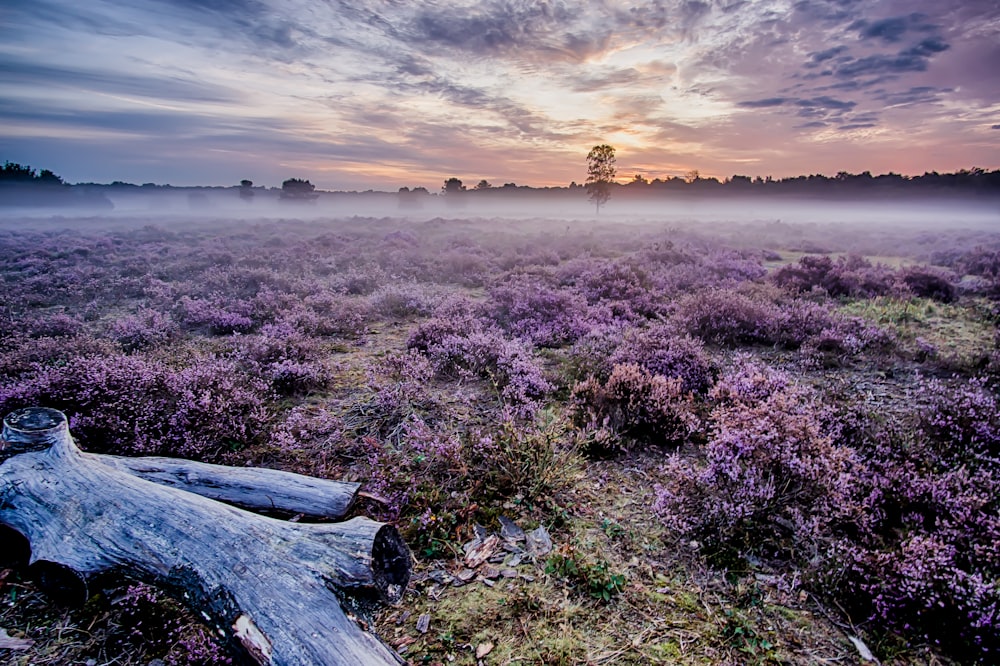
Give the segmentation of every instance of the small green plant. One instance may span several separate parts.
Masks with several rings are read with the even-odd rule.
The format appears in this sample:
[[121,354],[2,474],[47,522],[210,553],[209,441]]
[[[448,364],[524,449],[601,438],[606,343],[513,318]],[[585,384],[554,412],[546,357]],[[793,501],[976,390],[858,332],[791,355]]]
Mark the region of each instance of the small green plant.
[[603,518],[600,526],[603,532],[611,539],[617,539],[625,534],[625,529],[623,526],[616,522],[607,518]]
[[725,610],[726,623],[722,630],[723,634],[727,641],[732,647],[748,656],[757,664],[775,663],[774,645],[764,637],[759,635],[747,620],[732,610]]
[[547,561],[545,570],[547,574],[558,576],[578,586],[580,590],[601,601],[607,603],[624,589],[626,579],[623,574],[613,572],[608,561],[601,559],[593,559],[580,552],[574,545],[564,545],[555,551]]

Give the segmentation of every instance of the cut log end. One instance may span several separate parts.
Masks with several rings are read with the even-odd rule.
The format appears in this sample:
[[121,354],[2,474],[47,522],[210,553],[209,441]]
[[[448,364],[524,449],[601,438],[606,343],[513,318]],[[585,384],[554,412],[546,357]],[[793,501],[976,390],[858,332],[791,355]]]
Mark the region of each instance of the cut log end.
[[408,584],[410,575],[410,552],[398,531],[395,527],[386,524],[379,529],[374,539],[372,550],[372,560],[371,564],[375,584],[381,595],[390,603],[396,603],[401,600]]
[[0,459],[18,453],[48,448],[51,444],[64,436],[68,436],[68,422],[65,414],[55,409],[39,407],[30,407],[13,411],[4,418],[2,433],[0,437]]

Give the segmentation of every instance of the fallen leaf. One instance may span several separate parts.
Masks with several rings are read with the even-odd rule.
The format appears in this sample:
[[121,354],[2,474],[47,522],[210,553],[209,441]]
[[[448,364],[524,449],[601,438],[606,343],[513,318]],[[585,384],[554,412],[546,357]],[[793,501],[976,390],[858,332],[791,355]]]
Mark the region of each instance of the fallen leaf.
[[499,546],[500,540],[498,536],[494,535],[490,535],[483,540],[473,545],[466,554],[464,560],[467,567],[475,569],[488,560],[496,551]]
[[34,640],[20,638],[10,637],[4,629],[0,628],[0,649],[21,650],[27,650],[34,644]]
[[486,642],[478,645],[476,649],[476,659],[482,659],[492,651],[494,647],[494,643],[490,642]]
[[877,662],[877,660],[865,643],[860,638],[853,636],[848,636],[849,639],[857,649],[862,660],[873,662]]

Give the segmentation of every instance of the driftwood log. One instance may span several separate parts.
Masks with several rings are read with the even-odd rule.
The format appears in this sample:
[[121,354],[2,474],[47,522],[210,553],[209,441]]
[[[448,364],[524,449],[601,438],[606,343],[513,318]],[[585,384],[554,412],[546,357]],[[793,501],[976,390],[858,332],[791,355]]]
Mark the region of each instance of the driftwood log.
[[72,440],[64,414],[53,409],[29,408],[11,413],[4,421],[0,447],[0,524],[27,538],[31,566],[41,581],[83,600],[95,578],[108,574],[122,575],[163,587],[203,616],[218,633],[244,652],[249,662],[264,665],[379,665],[403,663],[401,658],[351,617],[354,599],[395,602],[401,598],[410,575],[410,553],[394,527],[361,517],[338,523],[310,524],[294,523],[252,513],[216,500],[267,511],[341,517],[350,505],[358,485],[322,481],[284,472],[224,467],[163,458],[131,460],[82,452]]

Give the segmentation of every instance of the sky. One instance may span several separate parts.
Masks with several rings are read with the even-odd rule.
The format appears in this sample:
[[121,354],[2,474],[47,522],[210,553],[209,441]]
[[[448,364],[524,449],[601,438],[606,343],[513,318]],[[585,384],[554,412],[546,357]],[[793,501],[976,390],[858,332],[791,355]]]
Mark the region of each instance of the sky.
[[436,192],[447,177],[459,177],[468,187],[484,179],[495,185],[561,186],[586,180],[586,154],[593,145],[608,143],[617,148],[619,180],[681,176],[694,169],[704,176],[789,176],[840,171],[907,174],[1000,166],[1000,0],[641,0],[578,2],[558,0],[129,0],[3,0],[0,4],[0,159],[52,170],[68,181],[232,185],[245,178],[273,187],[288,177],[306,178],[323,190],[385,190],[421,186]]

